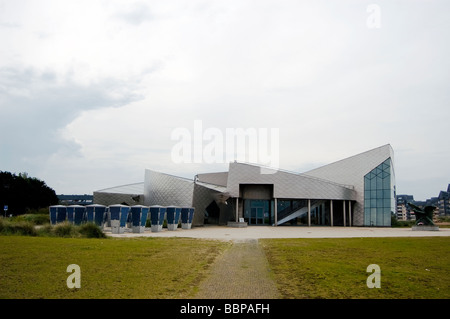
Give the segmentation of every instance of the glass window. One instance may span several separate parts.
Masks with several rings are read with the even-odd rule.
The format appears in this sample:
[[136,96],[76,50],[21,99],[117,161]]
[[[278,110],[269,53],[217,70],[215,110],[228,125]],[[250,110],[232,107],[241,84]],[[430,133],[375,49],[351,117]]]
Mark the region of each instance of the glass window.
[[375,208],[377,204],[377,201],[376,196],[375,198],[371,198],[370,202],[370,206],[374,208]]
[[395,184],[390,158],[385,161],[376,167],[364,177],[364,196],[365,194],[364,203],[364,222],[366,226],[390,226],[390,212],[395,210]]
[[378,179],[374,178],[370,181],[370,186],[372,190],[375,190],[377,186],[376,181]]
[[376,183],[377,187],[376,185],[377,190],[382,189],[383,187],[383,181],[381,177],[382,176],[380,176],[376,178],[377,184]]
[[370,220],[371,226],[377,226],[376,221],[377,209],[375,208],[371,208],[370,211],[370,217],[371,215]]
[[377,199],[382,199],[383,197],[383,190],[381,189],[377,189],[376,193]]
[[391,207],[391,199],[389,198],[383,198],[383,203],[384,201],[383,207],[386,208],[390,209]]
[[376,207],[379,208],[384,207],[384,201],[382,197],[381,198],[377,198],[376,203]]
[[383,189],[390,189],[390,179],[391,178],[387,177],[383,179]]

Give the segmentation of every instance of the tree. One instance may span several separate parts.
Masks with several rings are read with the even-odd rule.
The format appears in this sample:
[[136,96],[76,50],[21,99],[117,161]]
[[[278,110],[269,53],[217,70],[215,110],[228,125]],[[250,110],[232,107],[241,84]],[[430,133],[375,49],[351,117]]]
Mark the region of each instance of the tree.
[[25,213],[29,209],[37,209],[47,207],[58,203],[58,199],[54,190],[46,185],[45,182],[33,177],[29,177],[27,173],[19,173],[19,175],[13,174],[13,173],[0,171],[0,208],[4,208],[4,205],[8,205],[8,211],[16,215]]

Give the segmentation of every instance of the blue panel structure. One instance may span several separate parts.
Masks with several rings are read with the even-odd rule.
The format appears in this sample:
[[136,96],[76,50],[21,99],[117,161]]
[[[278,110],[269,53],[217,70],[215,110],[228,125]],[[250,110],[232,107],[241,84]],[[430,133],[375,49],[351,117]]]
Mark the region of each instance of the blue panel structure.
[[50,223],[53,225],[55,225],[57,220],[57,206],[51,206],[49,207]]
[[66,211],[67,213],[67,219],[68,223],[73,224],[74,212],[74,207],[72,206],[68,206]]
[[79,208],[81,207],[76,207],[74,213],[74,224],[77,225],[81,225],[84,221],[85,223],[86,217],[86,209],[85,207]]
[[97,206],[95,210],[94,222],[98,225],[102,227],[105,220],[107,209],[107,207],[105,206],[99,205],[101,206]]
[[122,206],[120,209],[120,227],[125,227],[128,219],[130,208],[129,206]]
[[60,205],[62,206],[58,206],[57,209],[56,222],[59,223],[65,222],[67,217],[67,208],[68,207]]
[[166,211],[166,207],[165,207],[158,205],[153,205],[151,206],[150,207],[151,229],[152,232],[158,232],[162,230],[162,228]]
[[125,228],[128,217],[129,211],[130,211],[130,207],[125,205],[111,205],[110,207],[109,205],[109,210],[111,217],[111,229],[113,234],[116,234],[123,233]]
[[86,213],[87,221],[90,222],[94,223],[99,226],[102,227],[105,219],[105,216],[107,208],[106,206],[97,204],[92,204],[94,205],[90,205],[86,206]]
[[141,217],[142,211],[141,207],[143,206],[132,206],[130,210],[131,212],[131,218],[132,226],[135,227],[141,226]]
[[189,223],[192,223],[193,222],[194,212],[195,209],[194,208],[190,208],[189,211]]
[[190,207],[184,207],[182,208],[181,209],[181,215],[182,225],[182,229],[191,229],[192,225],[192,222],[194,214],[194,208]]
[[145,229],[145,225],[146,223],[149,210],[149,206],[135,205],[130,208],[131,219],[132,227],[132,231],[135,233],[143,233]]
[[90,206],[88,207],[86,207],[86,221],[89,222],[94,222],[94,207]]
[[181,209],[180,207],[172,206],[168,206],[166,210],[167,220],[167,224],[168,230],[172,231],[177,229],[179,220],[180,220]]
[[188,223],[189,215],[189,208],[184,207],[182,208],[181,209],[181,217],[182,223]]
[[79,225],[85,220],[85,214],[86,210],[85,206],[77,205],[71,205],[67,207],[67,218],[68,222],[72,224]]
[[54,205],[49,207],[50,221],[52,225],[54,225],[58,223],[61,223],[66,221],[67,213],[67,207],[62,205]]

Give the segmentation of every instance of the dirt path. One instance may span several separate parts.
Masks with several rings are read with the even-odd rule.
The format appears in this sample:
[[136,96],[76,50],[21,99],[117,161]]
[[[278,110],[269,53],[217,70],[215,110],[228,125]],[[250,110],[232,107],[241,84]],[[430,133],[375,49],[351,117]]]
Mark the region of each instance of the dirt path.
[[214,263],[211,274],[200,286],[197,294],[194,298],[205,299],[275,299],[280,297],[274,282],[271,277],[269,266],[263,251],[256,239],[250,239],[246,240],[236,240],[230,248]]

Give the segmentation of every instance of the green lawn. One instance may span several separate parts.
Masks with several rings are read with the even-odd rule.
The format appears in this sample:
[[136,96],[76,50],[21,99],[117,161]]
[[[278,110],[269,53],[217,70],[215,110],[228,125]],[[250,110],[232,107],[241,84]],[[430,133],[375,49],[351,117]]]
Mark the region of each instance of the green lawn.
[[[153,238],[127,239],[111,239],[57,238],[17,236],[0,236],[0,299],[9,298],[33,298],[126,298],[130,299],[139,298],[187,298],[195,294],[199,282],[205,275],[215,258],[228,244],[222,242],[182,238],[164,239]],[[68,289],[66,281],[71,273],[65,272],[70,264],[80,265],[81,279],[81,288]]]
[[[260,241],[264,248],[271,267],[272,274],[283,297],[299,299],[308,298],[343,298],[348,299],[375,298],[404,299],[411,298],[446,299],[450,298],[450,237],[425,237],[423,238],[358,238],[324,239],[265,239]],[[366,282],[368,276],[372,274],[365,271],[370,264],[377,264],[380,268],[381,288],[368,288]]]
[[[218,241],[183,238],[165,238],[101,239],[13,236],[0,236],[0,299],[13,298],[23,299],[52,298],[132,299],[137,298],[167,299],[195,297],[199,284],[206,276],[215,258],[229,247],[230,243]],[[424,238],[365,238],[331,239],[263,239],[259,241],[266,253],[270,266],[271,273],[283,298],[303,299],[308,298],[387,298],[391,299],[420,298],[450,298],[450,237],[428,237]],[[79,264],[81,272],[81,289],[69,289],[65,283],[69,275],[66,271],[68,264]],[[378,264],[381,269],[381,288],[369,289],[365,283],[369,275],[366,271],[368,264]]]

